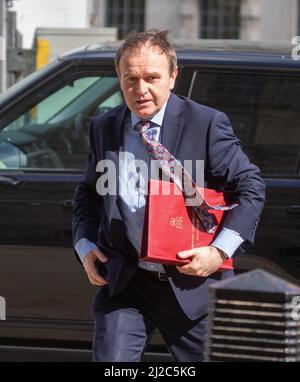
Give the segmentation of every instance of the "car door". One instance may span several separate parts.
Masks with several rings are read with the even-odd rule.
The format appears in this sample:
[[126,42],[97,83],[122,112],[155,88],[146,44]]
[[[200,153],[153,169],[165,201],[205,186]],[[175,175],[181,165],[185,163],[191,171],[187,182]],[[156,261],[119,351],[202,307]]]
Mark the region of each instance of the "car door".
[[[231,63],[227,66],[225,61],[216,65],[203,64],[193,68],[186,68],[184,72],[185,82],[191,84],[186,93],[189,97],[195,101],[225,112],[229,117],[236,134],[240,138],[246,152],[250,158],[260,169],[267,187],[266,192],[266,201],[257,232],[254,246],[244,245],[246,251],[245,255],[237,257],[234,261],[237,269],[247,270],[257,268],[261,268],[294,282],[300,284],[300,133],[300,117],[299,100],[300,94],[300,72],[293,62],[290,68],[285,68],[268,63],[269,58],[262,56],[261,61],[250,65],[244,62],[240,65]],[[263,68],[266,62],[268,67]]]
[[81,175],[86,160],[89,122],[91,117],[102,113],[120,104],[123,100],[119,87],[117,76],[113,69],[113,61],[101,68],[101,60],[92,68],[79,61],[70,65],[69,63],[62,69],[51,66],[51,74],[45,69],[43,77],[39,74],[26,81],[26,87],[14,91],[14,97],[9,93],[9,100],[3,102],[6,111],[1,120],[0,139],[0,295],[6,299],[7,320],[0,322],[0,335],[2,344],[5,339],[14,338],[46,340],[54,340],[91,341],[91,322],[90,303],[95,290],[89,283],[82,269],[75,259],[71,240],[72,198],[74,188]]

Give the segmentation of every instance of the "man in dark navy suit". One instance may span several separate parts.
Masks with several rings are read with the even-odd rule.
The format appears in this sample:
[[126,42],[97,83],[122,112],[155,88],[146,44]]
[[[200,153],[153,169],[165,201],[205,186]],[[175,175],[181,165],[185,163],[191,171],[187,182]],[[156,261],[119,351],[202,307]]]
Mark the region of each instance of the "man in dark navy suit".
[[[175,51],[168,41],[166,31],[153,30],[140,33],[130,33],[116,54],[116,67],[126,104],[93,119],[90,130],[90,152],[85,172],[75,191],[73,229],[75,249],[92,284],[100,286],[93,305],[95,320],[93,355],[95,361],[140,361],[150,334],[158,327],[170,351],[177,361],[201,361],[203,357],[203,347],[207,314],[208,287],[211,283],[233,276],[233,271],[216,272],[223,261],[237,252],[244,241],[253,242],[258,220],[263,207],[265,187],[257,167],[249,162],[225,114],[171,93],[178,73]],[[204,171],[205,185],[210,188],[222,187],[236,192],[238,205],[228,213],[221,230],[210,246],[192,249],[188,248],[178,255],[191,260],[187,266],[167,266],[139,261],[145,206],[145,195],[148,178],[136,163],[144,163],[149,167],[149,154],[135,127],[141,121],[150,121],[152,139],[160,142],[183,164],[185,160],[204,161]],[[104,183],[100,178],[112,164],[116,170],[111,172],[117,180],[109,193],[104,192]],[[191,175],[196,181],[197,176],[194,166]]]

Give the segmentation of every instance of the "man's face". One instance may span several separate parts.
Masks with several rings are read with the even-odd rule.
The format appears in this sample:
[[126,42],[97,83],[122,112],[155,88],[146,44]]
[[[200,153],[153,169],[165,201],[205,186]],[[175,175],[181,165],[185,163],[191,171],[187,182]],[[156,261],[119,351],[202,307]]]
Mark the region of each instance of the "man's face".
[[128,108],[142,119],[150,119],[158,112],[168,99],[170,92],[174,87],[178,71],[177,68],[170,75],[169,63],[166,54],[160,54],[158,49],[146,45],[138,49],[124,51],[119,64],[118,73],[123,94]]

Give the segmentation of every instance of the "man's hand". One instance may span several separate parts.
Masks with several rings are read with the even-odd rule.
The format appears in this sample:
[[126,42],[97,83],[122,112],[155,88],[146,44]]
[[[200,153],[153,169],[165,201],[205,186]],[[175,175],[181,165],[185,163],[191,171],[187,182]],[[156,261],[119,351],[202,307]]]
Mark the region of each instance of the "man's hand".
[[218,270],[223,261],[227,259],[225,255],[222,251],[215,247],[208,246],[204,247],[194,248],[190,250],[179,252],[178,256],[182,259],[190,258],[191,259],[190,263],[181,266],[177,266],[177,270],[181,273],[189,275],[197,276],[202,277],[207,277]]
[[102,277],[99,274],[95,265],[97,258],[100,262],[105,263],[108,261],[108,258],[97,248],[86,254],[83,261],[83,265],[88,277],[91,284],[100,286],[107,285],[107,281]]

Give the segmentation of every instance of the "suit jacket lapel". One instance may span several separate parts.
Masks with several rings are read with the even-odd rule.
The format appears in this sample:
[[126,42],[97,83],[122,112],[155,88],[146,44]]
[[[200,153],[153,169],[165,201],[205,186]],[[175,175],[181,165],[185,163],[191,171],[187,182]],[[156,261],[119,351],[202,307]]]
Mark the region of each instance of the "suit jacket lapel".
[[[161,135],[162,144],[175,156],[179,145],[184,126],[185,118],[182,105],[182,100],[172,93],[171,93],[166,107]],[[116,117],[112,120],[112,124],[109,130],[109,141],[110,150],[114,152],[118,155],[122,148],[124,136],[124,130],[126,113],[128,112],[128,108],[124,105],[116,110]]]
[[170,152],[170,153],[176,157],[176,155],[180,141],[184,126],[185,119],[182,108],[182,103],[181,99],[172,93],[171,93],[166,107],[161,136],[161,142]]
[[124,128],[125,124],[124,124],[126,113],[128,110],[126,106],[122,105],[121,107],[116,110],[116,114],[115,118],[112,118],[112,120],[110,128],[107,132],[108,134],[108,142],[109,150],[112,151],[116,152],[118,154],[122,149],[124,133]]
[[106,149],[106,159],[110,160],[115,163],[116,173],[116,189],[117,195],[111,196],[109,199],[110,201],[107,213],[110,222],[113,218],[121,220],[121,215],[119,209],[116,202],[118,197],[119,191],[119,154],[123,149],[124,131],[126,114],[128,110],[125,104],[116,110],[116,116],[112,120],[110,129],[108,129],[108,133]]

